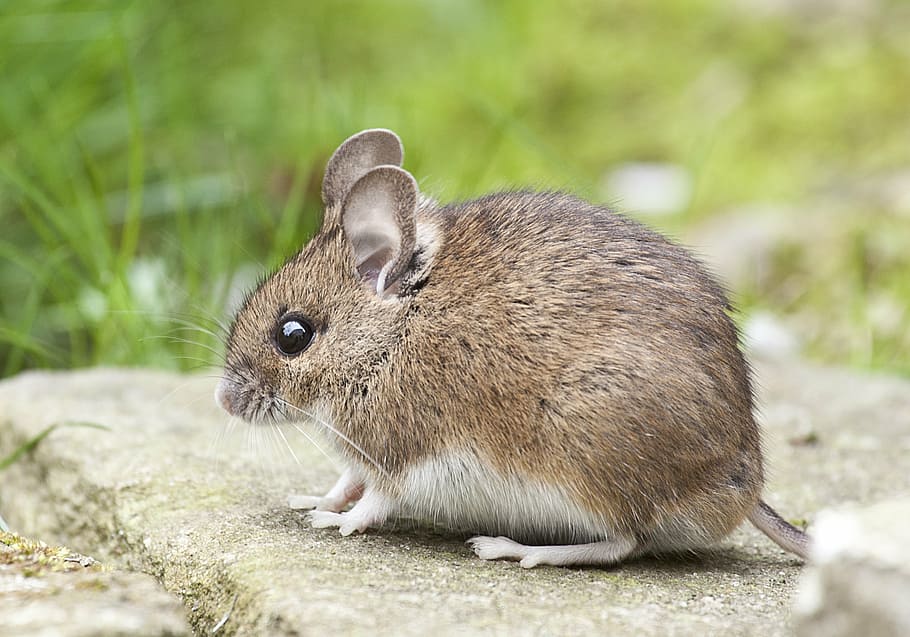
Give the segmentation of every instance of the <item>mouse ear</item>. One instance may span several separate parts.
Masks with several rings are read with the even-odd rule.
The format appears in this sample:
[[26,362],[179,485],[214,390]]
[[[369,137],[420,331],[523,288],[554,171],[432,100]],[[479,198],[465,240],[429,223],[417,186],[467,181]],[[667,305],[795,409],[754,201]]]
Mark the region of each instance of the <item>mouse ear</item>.
[[347,240],[351,247],[360,278],[380,295],[384,295],[395,283],[408,267],[414,252],[416,237],[415,214],[418,201],[418,189],[415,179],[406,171],[396,166],[379,166],[366,173],[349,189],[341,210],[341,220]]
[[370,170],[381,165],[401,166],[403,159],[403,148],[400,138],[392,131],[385,129],[369,129],[351,136],[340,145],[328,162],[322,185],[322,198],[327,211],[337,204],[342,202],[353,184]]

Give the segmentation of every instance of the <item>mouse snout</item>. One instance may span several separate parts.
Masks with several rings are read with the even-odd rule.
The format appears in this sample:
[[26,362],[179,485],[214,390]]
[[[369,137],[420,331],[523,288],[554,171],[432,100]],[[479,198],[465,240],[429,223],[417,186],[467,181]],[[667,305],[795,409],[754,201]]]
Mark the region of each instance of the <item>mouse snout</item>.
[[232,402],[231,395],[231,384],[225,379],[221,379],[215,389],[214,395],[215,403],[231,415],[236,415],[234,403]]

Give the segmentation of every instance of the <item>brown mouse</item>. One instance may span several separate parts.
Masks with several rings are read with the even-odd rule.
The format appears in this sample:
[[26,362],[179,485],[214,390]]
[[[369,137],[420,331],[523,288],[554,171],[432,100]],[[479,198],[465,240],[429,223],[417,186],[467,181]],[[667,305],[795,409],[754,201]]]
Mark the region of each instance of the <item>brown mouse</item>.
[[702,548],[725,537],[746,518],[783,548],[805,558],[810,540],[762,501],[763,462],[750,378],[724,291],[689,252],[635,221],[569,195],[552,192],[505,192],[444,206],[421,196],[414,178],[402,168],[403,146],[393,132],[374,128],[350,137],[332,155],[323,181],[324,222],[314,239],[248,295],[232,326],[217,401],[230,413],[256,423],[311,419],[325,428],[348,469],[325,497],[293,497],[291,506],[316,509],[309,514],[313,527],[338,527],[344,536],[402,515],[481,535],[468,541],[481,559],[519,559],[522,565],[613,564],[640,554]]

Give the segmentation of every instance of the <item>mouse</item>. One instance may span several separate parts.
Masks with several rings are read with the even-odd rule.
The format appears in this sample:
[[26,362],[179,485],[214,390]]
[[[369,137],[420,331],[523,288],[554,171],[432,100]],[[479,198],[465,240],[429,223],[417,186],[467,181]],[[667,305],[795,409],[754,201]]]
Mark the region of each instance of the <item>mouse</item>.
[[345,140],[328,160],[321,191],[324,207],[322,227],[302,248],[246,295],[230,327],[215,401],[228,413],[260,427],[305,420],[323,429],[343,464],[342,476],[324,496],[291,496],[289,506],[305,510],[312,528],[335,528],[345,537],[404,518],[420,520],[471,536],[467,543],[482,560],[515,560],[522,566],[614,565],[642,555],[698,550],[719,542],[746,519],[785,550],[807,560],[811,537],[785,520],[761,498],[764,481],[762,438],[755,416],[752,379],[725,290],[690,251],[628,216],[561,192],[514,190],[444,205],[421,193],[415,178],[404,168],[401,138],[388,129],[368,129]]

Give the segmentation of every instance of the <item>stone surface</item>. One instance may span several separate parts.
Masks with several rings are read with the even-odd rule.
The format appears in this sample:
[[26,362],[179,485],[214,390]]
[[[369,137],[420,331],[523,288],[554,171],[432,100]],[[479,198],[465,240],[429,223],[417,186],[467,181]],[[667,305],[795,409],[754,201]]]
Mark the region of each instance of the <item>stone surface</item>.
[[93,558],[70,551],[67,547],[50,545],[14,534],[0,531],[0,637],[44,636],[49,637],[188,637],[191,633],[185,618],[185,608],[177,597],[166,592],[154,578],[144,573],[113,571]]
[[185,610],[178,599],[162,590],[160,585],[151,576],[140,573],[113,572],[59,573],[29,577],[18,574],[7,574],[0,566],[0,637],[183,637],[191,634],[185,619]]
[[[284,506],[287,493],[324,492],[337,476],[337,469],[293,428],[284,429],[298,464],[275,429],[232,424],[212,404],[213,379],[142,371],[96,369],[73,373],[30,373],[0,383],[0,457],[53,422],[86,421],[107,425],[111,429],[58,428],[28,456],[0,475],[0,509],[14,529],[92,554],[109,563],[151,574],[184,600],[195,633],[286,635],[309,634],[603,634],[680,635],[709,634],[784,635],[793,630],[789,609],[803,566],[746,524],[717,547],[699,555],[642,559],[615,569],[521,569],[512,563],[478,561],[463,543],[464,538],[406,526],[343,539],[331,531],[309,529],[300,515]],[[788,518],[813,520],[815,511],[845,503],[870,502],[910,492],[906,462],[910,448],[910,383],[812,367],[790,361],[775,361],[758,366],[769,475],[766,499]]]
[[856,507],[825,511],[819,514],[815,531],[812,564],[805,574],[796,606],[799,634],[808,637],[844,637],[861,634],[867,637],[898,637],[910,635],[910,528],[910,497],[866,507]]

